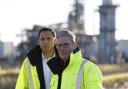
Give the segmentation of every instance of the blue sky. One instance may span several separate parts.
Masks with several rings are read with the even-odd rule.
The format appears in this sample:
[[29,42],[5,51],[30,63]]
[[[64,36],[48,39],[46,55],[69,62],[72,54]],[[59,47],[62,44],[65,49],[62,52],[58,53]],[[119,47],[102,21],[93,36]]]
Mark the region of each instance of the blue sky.
[[[66,22],[67,20],[67,16],[69,12],[72,8],[73,0],[0,0],[0,14],[1,12],[0,19],[0,39],[5,42],[9,41],[13,41],[15,45],[20,42],[20,39],[16,37],[17,36],[15,35],[20,33],[22,29],[27,28],[33,28],[31,27],[35,24],[43,25],[47,25],[60,22]],[[116,35],[116,39],[120,40],[121,39],[128,39],[128,35],[127,37],[128,31],[125,29],[128,29],[128,14],[127,10],[128,6],[128,0],[113,0],[113,3],[121,6],[117,8],[116,15],[116,30],[117,28]],[[93,11],[99,8],[98,7],[100,4],[101,6],[102,0],[84,0],[85,5],[86,9],[85,8],[86,18],[85,16],[86,22],[86,26],[88,29],[86,32],[89,34],[94,34],[98,33],[98,16],[99,16],[98,12]]]

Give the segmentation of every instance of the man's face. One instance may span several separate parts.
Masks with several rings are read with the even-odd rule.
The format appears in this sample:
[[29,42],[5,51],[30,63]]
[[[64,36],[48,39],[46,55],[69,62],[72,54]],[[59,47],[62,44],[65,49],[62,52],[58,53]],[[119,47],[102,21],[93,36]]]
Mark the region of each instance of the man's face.
[[55,38],[52,33],[51,31],[42,31],[40,34],[39,38],[38,41],[39,39],[39,44],[43,52],[49,51],[53,50],[53,49],[55,45]]
[[71,52],[73,47],[72,48],[73,44],[73,41],[72,43],[71,38],[67,37],[61,37],[57,38],[57,45],[56,46],[58,50],[59,54],[59,56],[60,56],[62,60],[67,61],[69,59],[70,55]]

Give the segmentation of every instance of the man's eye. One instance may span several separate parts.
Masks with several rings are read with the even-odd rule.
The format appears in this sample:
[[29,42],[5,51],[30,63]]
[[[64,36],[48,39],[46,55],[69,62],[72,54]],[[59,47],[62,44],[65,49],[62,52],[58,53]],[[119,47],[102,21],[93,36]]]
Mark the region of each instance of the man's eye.
[[47,40],[51,40],[51,38],[47,38]]
[[66,43],[62,45],[67,46],[70,45],[68,44],[70,43]]
[[44,41],[44,38],[41,38],[42,41]]
[[65,44],[59,44],[56,46],[61,47],[67,47],[71,44],[67,43],[63,43]]

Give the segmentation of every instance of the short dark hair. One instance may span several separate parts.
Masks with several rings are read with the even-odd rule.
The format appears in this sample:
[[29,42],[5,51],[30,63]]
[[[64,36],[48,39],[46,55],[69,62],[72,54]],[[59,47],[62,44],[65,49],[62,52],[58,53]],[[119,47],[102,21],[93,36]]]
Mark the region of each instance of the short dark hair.
[[49,28],[45,27],[41,29],[40,30],[38,34],[38,39],[39,37],[41,33],[41,32],[45,31],[49,31],[53,33],[51,34],[55,37],[56,37],[56,33],[54,29],[53,28]]

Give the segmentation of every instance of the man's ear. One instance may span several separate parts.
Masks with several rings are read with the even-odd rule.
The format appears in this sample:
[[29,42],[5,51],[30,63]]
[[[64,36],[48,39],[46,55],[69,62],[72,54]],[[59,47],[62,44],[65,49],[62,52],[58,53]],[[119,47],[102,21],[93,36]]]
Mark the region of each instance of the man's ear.
[[57,42],[56,38],[54,41],[55,47],[57,43]]

